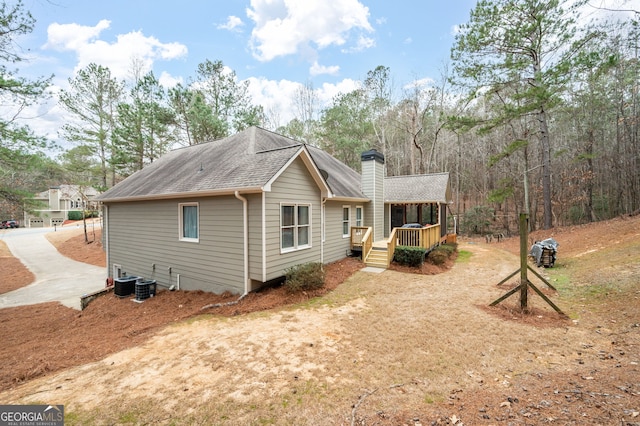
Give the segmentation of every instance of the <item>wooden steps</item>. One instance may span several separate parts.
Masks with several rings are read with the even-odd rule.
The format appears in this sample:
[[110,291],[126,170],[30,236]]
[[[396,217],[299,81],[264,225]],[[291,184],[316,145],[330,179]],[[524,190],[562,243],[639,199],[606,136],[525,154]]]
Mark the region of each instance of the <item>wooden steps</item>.
[[387,262],[387,248],[378,248],[374,247],[371,251],[365,262],[366,265],[372,267],[382,268],[386,269],[389,266]]

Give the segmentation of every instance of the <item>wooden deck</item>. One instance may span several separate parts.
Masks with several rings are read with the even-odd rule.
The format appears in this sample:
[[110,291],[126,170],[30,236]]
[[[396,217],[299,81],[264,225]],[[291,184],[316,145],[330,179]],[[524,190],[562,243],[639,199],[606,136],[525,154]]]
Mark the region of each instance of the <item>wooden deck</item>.
[[372,227],[351,227],[351,249],[361,251],[363,261],[369,266],[387,268],[390,264],[397,246],[403,246],[422,247],[429,251],[441,243],[440,229],[440,225],[433,225],[428,227],[418,228],[394,228],[389,236],[386,240],[372,241]]
[[373,248],[379,248],[386,249],[387,247],[388,242],[385,238],[384,240],[375,241],[371,244],[373,244]]

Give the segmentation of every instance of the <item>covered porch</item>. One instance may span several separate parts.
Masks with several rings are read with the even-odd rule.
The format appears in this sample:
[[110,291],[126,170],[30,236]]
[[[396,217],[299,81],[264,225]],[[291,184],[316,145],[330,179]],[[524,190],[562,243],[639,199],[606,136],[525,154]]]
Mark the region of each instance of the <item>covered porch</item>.
[[[383,162],[373,161],[365,162],[363,153],[363,188],[367,188],[372,202],[364,213],[364,221],[357,224],[362,226],[350,227],[350,245],[352,251],[361,252],[363,261],[368,265],[388,268],[393,258],[397,246],[421,247],[429,251],[445,240],[447,231],[446,212],[447,206],[451,199],[451,191],[449,185],[449,174],[445,172],[421,175],[416,175],[385,177],[383,182],[377,181],[377,185],[373,185],[369,170],[365,174],[365,165],[372,163],[382,169]],[[382,156],[376,152],[372,156],[377,159]]]
[[440,229],[440,237],[445,237],[447,230],[447,207],[451,199],[451,192],[448,173],[435,173],[426,175],[397,176],[385,178],[384,197],[384,235],[391,235],[394,229],[410,224],[414,224],[424,227],[439,225]]
[[391,229],[395,228],[399,228],[407,224],[418,224],[424,226],[428,226],[441,223],[440,220],[440,208],[439,203],[433,202],[426,202],[424,203],[394,203],[389,205],[390,211],[390,217]]

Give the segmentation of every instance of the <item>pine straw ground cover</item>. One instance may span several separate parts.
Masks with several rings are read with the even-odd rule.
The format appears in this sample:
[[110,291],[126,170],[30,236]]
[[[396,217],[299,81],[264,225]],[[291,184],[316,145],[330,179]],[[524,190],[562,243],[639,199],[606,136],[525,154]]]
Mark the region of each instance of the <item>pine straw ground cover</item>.
[[[635,424],[639,423],[640,374],[640,287],[640,221],[635,217],[554,233],[561,246],[556,267],[542,271],[559,290],[550,296],[569,317],[559,316],[534,294],[529,314],[523,314],[514,309],[515,299],[491,309],[486,306],[515,283],[499,287],[495,284],[518,268],[518,259],[510,250],[509,241],[495,245],[463,240],[458,248],[465,254],[449,271],[434,275],[413,274],[389,270],[382,273],[352,272],[347,280],[328,293],[264,311],[224,316],[214,310],[162,328],[120,330],[132,343],[128,348],[80,365],[37,377],[0,393],[0,400],[9,403],[64,403],[67,424],[376,424],[380,425],[417,424]],[[145,324],[154,310],[151,303],[140,304],[135,323]],[[109,306],[130,306],[127,300],[104,299]],[[94,341],[112,336],[94,330]],[[64,339],[54,345],[58,351],[65,349]],[[112,313],[103,322],[116,321]],[[109,310],[96,302],[95,309]],[[3,333],[9,330],[1,318]]]

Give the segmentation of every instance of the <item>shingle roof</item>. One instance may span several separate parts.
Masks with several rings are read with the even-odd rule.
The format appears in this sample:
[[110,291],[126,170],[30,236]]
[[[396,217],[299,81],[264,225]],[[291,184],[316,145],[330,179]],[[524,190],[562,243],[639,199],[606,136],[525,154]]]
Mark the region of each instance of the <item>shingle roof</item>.
[[368,199],[361,191],[361,175],[326,152],[316,147],[308,146],[311,155],[318,168],[326,172],[326,181],[335,197]]
[[[250,189],[260,190],[303,148],[302,144],[284,136],[256,127],[252,127],[244,131],[229,137],[216,141],[173,150],[96,198],[102,201],[116,201],[126,199],[168,197],[178,197],[183,195],[217,191]],[[334,195],[348,197],[364,197],[360,192],[360,180],[358,174],[334,158],[317,149],[308,147],[312,158],[319,169],[326,170],[329,174],[327,182]]]
[[[60,197],[63,199],[73,199],[77,198],[81,194],[86,197],[93,197],[98,195],[98,191],[94,188],[90,186],[72,185],[66,184],[62,184],[55,187],[51,187],[50,189],[58,189],[60,193]],[[49,189],[40,193],[33,198],[37,199],[49,199]]]
[[399,203],[416,202],[420,203],[433,202],[449,203],[451,200],[449,185],[449,172],[432,174],[403,176],[387,177],[384,180],[384,197],[385,203]]

